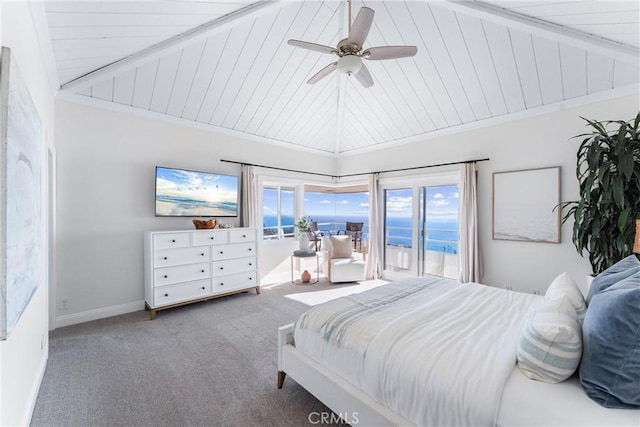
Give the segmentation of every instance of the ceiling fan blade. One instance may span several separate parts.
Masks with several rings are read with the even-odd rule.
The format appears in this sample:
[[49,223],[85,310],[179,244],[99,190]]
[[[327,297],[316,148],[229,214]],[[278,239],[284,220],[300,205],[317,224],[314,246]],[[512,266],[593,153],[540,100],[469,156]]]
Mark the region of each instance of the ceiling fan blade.
[[308,42],[292,39],[288,40],[288,44],[297,47],[305,48],[306,49],[316,51],[323,53],[337,53],[336,49],[331,47],[314,43]]
[[350,29],[348,38],[350,43],[357,44],[359,48],[362,48],[370,29],[372,24],[375,12],[371,9],[367,7],[362,7],[358,13]]
[[358,73],[355,74],[356,79],[366,88],[370,88],[373,84],[373,80],[371,75],[368,69],[363,63]]
[[335,62],[328,65],[323,68],[306,82],[309,84],[313,84],[317,82],[330,74],[336,70],[337,70],[337,62]]
[[379,60],[394,59],[414,56],[417,52],[417,46],[382,46],[380,47],[373,47],[366,50],[362,53],[363,58],[370,60]]

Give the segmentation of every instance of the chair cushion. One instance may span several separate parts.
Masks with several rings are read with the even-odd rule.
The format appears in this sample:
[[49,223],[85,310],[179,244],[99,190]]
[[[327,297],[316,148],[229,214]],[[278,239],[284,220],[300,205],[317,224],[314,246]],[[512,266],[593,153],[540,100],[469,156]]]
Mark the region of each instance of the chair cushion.
[[343,235],[339,236],[330,236],[331,248],[332,258],[348,258],[352,257],[351,239],[350,236]]
[[612,408],[640,408],[640,271],[639,271],[593,295],[587,311],[583,326],[583,337],[584,349],[582,362],[580,368],[580,381],[588,396],[602,406]]
[[550,285],[545,294],[545,300],[549,300],[566,296],[576,312],[579,323],[582,325],[587,309],[584,297],[577,284],[576,284],[568,273],[564,272],[557,276]]

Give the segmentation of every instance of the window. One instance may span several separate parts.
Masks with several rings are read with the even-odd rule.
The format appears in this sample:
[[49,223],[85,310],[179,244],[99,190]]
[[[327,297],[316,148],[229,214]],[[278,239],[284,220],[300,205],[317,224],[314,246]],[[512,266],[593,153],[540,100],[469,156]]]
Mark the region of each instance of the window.
[[332,188],[326,192],[320,191],[305,191],[304,196],[304,215],[311,217],[314,221],[318,222],[318,228],[322,231],[328,231],[334,234],[341,230],[345,230],[346,222],[363,222],[363,242],[367,241],[368,234],[369,212],[369,196],[368,191],[357,191],[335,192],[336,189]]
[[272,186],[263,186],[263,229],[264,239],[273,239],[294,237],[294,231],[295,193],[295,189],[290,187]]

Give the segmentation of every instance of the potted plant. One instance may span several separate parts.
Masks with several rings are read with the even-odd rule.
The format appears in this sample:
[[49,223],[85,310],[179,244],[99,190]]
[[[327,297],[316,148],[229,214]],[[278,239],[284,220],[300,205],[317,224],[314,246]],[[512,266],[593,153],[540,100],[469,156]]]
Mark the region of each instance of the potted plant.
[[569,208],[562,220],[565,223],[570,217],[574,219],[572,238],[574,245],[580,254],[587,250],[594,275],[599,273],[632,253],[636,226],[636,218],[640,213],[640,136],[638,132],[640,121],[640,112],[632,121],[608,121],[602,122],[585,119],[593,132],[575,136],[584,137],[578,149],[576,174],[579,182],[579,200],[561,203],[561,208]]
[[307,216],[303,216],[293,225],[297,228],[299,232],[299,249],[302,251],[309,251],[309,239],[308,232],[310,229],[310,224],[313,220]]

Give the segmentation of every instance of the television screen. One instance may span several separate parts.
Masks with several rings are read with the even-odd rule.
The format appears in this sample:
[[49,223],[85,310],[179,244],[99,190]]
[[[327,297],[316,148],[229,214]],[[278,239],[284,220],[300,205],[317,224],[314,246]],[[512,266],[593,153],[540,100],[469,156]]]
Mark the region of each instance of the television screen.
[[239,180],[237,176],[219,174],[161,167],[156,167],[156,191],[155,216],[219,217],[238,217]]

